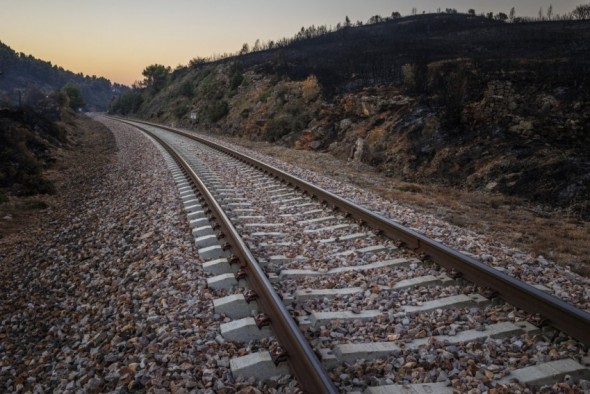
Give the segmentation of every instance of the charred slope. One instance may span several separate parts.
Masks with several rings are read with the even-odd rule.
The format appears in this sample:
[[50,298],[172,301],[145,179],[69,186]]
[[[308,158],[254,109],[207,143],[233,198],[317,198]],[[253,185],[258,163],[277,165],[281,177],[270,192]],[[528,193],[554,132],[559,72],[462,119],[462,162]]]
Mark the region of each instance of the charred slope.
[[482,17],[459,14],[422,15],[387,21],[379,24],[347,28],[315,38],[295,42],[285,48],[248,54],[232,60],[238,60],[248,67],[259,67],[262,71],[283,74],[298,81],[314,74],[319,80],[325,92],[342,92],[357,88],[403,82],[401,67],[405,64],[426,64],[447,59],[466,57],[482,61],[490,59],[498,60],[500,68],[503,62],[510,64],[510,59],[547,59],[564,56],[569,57],[572,74],[590,70],[590,32],[588,21],[566,21],[510,24]]
[[425,15],[343,30],[309,40],[299,41],[278,50],[253,53],[221,62],[176,70],[160,92],[142,91],[132,112],[137,116],[160,122],[279,143],[291,147],[329,152],[335,156],[365,163],[397,178],[412,182],[431,182],[487,192],[519,196],[537,204],[570,209],[574,214],[590,217],[590,100],[590,21],[572,21],[510,24],[464,15]]

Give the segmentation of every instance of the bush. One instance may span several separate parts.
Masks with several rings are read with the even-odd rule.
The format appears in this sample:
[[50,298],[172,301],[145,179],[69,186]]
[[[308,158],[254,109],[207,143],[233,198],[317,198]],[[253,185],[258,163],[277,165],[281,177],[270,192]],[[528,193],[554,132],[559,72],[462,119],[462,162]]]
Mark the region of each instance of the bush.
[[176,118],[181,118],[187,113],[189,109],[188,105],[184,104],[185,105],[180,105],[176,106],[173,110],[173,114],[174,114]]
[[206,99],[211,100],[220,100],[224,97],[224,93],[226,89],[226,86],[224,82],[215,78],[215,74],[211,73],[206,77],[202,80],[198,87],[201,96]]
[[22,196],[29,196],[39,194],[55,194],[56,190],[55,185],[49,180],[43,178],[39,175],[35,174],[36,175],[31,175],[25,176],[21,185],[17,193]]
[[418,193],[422,193],[422,188],[418,185],[410,183],[401,182],[395,187],[399,190],[403,192]]
[[229,110],[229,106],[227,102],[223,100],[219,100],[209,104],[205,107],[206,115],[210,122],[216,122],[220,120],[228,114]]
[[[306,105],[300,100],[293,100],[295,101],[286,102],[276,116],[267,121],[265,128],[265,136],[268,141],[273,142],[292,132],[300,132],[306,128],[311,119],[310,107]],[[281,94],[287,94],[286,92]]]
[[230,83],[230,90],[235,90],[243,83],[244,79],[243,75],[241,74],[233,74],[235,75],[231,76]]
[[291,131],[291,122],[288,115],[282,115],[271,119],[267,122],[265,127],[266,131],[265,137],[269,142],[273,142],[277,141]]
[[28,210],[35,210],[39,209],[39,210],[48,208],[48,204],[46,202],[39,200],[31,200],[33,201],[29,201],[24,204],[23,205],[24,208]]
[[128,115],[128,114],[137,112],[139,108],[143,102],[143,98],[140,91],[134,90],[130,90],[125,92],[113,100],[109,106],[109,113],[115,113],[123,115]]
[[308,102],[313,101],[317,99],[321,92],[319,82],[315,76],[310,76],[303,82],[302,91],[302,95],[305,101]]
[[72,109],[76,111],[80,109],[86,105],[80,91],[80,89],[78,85],[72,82],[68,82],[62,89],[62,90],[67,96],[69,100],[69,105]]
[[258,97],[258,101],[263,102],[261,103],[266,103],[271,94],[271,91],[269,90],[264,92]]
[[422,94],[426,93],[428,74],[427,63],[421,61],[416,64],[406,64],[402,66],[402,74],[404,79],[404,83],[408,91],[414,93],[418,94]]
[[3,203],[8,202],[8,198],[4,192],[2,191],[0,191],[0,204]]
[[243,70],[243,66],[241,63],[237,62],[232,64],[230,68],[229,81],[230,86],[229,86],[231,91],[235,91],[243,82],[244,81]]
[[192,98],[194,95],[193,87],[191,82],[187,81],[183,83],[180,88],[180,94],[188,98]]

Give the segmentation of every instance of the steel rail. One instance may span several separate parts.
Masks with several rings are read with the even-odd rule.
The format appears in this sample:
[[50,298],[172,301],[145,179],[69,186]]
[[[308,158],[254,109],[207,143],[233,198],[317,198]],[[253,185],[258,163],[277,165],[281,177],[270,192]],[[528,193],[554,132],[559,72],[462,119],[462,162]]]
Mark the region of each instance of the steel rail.
[[482,287],[492,290],[494,294],[502,298],[510,304],[530,313],[536,313],[542,316],[545,324],[548,324],[590,346],[590,313],[536,288],[429,238],[392,220],[375,213],[361,206],[270,165],[249,157],[232,149],[214,143],[190,132],[142,121],[138,122],[167,130],[200,142],[223,152],[239,160],[249,164],[331,205],[365,223],[372,228],[395,240],[399,240],[408,247],[430,256],[434,262],[446,268],[459,272],[462,277]]
[[280,344],[287,352],[287,360],[299,383],[306,392],[313,393],[337,393],[338,391],[324,369],[316,355],[285,307],[266,275],[222,208],[197,174],[183,158],[168,144],[159,137],[150,131],[131,123],[125,122],[143,131],[163,146],[190,179],[205,201],[235,255],[240,260],[240,267],[247,271],[246,279],[251,289],[255,291],[258,303],[264,312],[270,319],[272,329]]

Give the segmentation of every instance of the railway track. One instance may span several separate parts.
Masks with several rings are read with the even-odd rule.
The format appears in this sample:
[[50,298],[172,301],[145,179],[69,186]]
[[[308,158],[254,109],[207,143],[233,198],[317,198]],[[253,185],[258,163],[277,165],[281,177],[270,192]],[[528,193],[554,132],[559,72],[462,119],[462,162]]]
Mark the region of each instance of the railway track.
[[590,314],[512,277],[296,177],[190,133],[151,124],[126,121],[162,144],[181,169],[173,172],[186,207],[199,255],[203,258],[215,310],[227,320],[219,327],[223,339],[244,345],[246,354],[230,361],[235,378],[253,376],[262,381],[292,371],[302,390],[309,392],[454,392],[501,390],[523,390],[525,386],[586,389],[590,375]]

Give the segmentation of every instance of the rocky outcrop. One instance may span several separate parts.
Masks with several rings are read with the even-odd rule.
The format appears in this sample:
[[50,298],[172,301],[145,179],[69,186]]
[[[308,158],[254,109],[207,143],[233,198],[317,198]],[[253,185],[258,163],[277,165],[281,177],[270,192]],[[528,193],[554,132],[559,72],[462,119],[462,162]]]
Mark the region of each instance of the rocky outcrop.
[[489,82],[486,90],[481,101],[472,104],[467,106],[464,112],[464,116],[472,123],[505,124],[509,122],[511,115],[518,105],[516,96],[511,81],[505,81],[495,80]]
[[[484,78],[472,63],[457,62],[462,74],[449,73],[450,61],[436,68],[440,79],[437,86],[432,78],[427,93],[413,93],[404,86],[379,86],[346,93],[327,99],[322,96],[317,80],[311,77],[301,81],[282,79],[250,71],[244,72],[244,83],[231,92],[226,84],[229,67],[220,66],[204,74],[190,77],[202,81],[197,89],[211,95],[187,100],[187,113],[178,118],[171,119],[175,110],[163,111],[160,120],[188,127],[257,140],[264,140],[298,149],[326,152],[354,163],[369,165],[389,175],[414,183],[429,182],[482,191],[515,195],[549,206],[574,207],[575,211],[590,216],[590,180],[585,174],[590,173],[590,163],[585,145],[590,142],[590,98],[573,94],[566,88],[559,86],[542,86],[505,74],[494,75],[485,83],[468,85],[469,80],[461,80],[460,75]],[[227,114],[217,121],[208,123],[206,113],[219,102],[227,102]],[[457,118],[450,116],[457,107],[456,93],[462,96]],[[183,106],[182,100],[177,99],[176,106]],[[196,120],[190,117],[195,113],[201,116]]]

